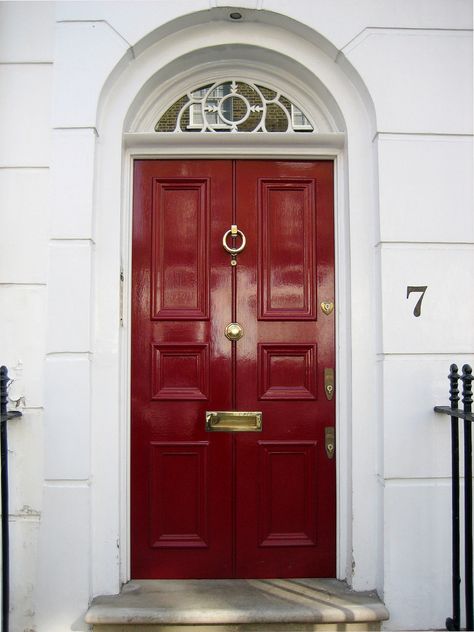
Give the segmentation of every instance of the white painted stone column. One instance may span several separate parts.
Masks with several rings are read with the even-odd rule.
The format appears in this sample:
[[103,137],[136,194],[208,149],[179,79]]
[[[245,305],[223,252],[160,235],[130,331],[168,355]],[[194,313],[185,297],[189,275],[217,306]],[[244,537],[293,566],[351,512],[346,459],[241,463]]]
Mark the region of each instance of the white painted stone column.
[[[379,164],[380,242],[375,245],[380,264],[382,330],[378,350],[381,372],[381,454],[379,478],[384,500],[383,531],[384,560],[383,573],[384,598],[391,615],[386,629],[440,628],[451,611],[450,564],[450,422],[433,413],[435,403],[447,403],[449,363],[472,362],[474,355],[474,330],[471,323],[474,310],[474,227],[472,175],[472,42],[469,30],[416,28],[369,28],[351,42],[344,53],[360,72],[375,100],[378,131],[374,140]],[[421,293],[407,295],[407,286],[427,286],[419,317],[413,313]]]
[[20,419],[8,423],[9,446],[10,540],[10,630],[33,630],[37,603],[36,584],[36,566],[38,554],[38,535],[42,512],[43,416],[44,397],[43,393],[47,289],[50,139],[53,11],[50,2],[38,3],[0,3],[0,288],[0,363],[8,366],[10,377],[17,379],[9,393],[16,399],[23,414]]
[[88,629],[83,620],[91,595],[91,562],[93,551],[91,532],[91,488],[92,484],[90,411],[91,399],[91,367],[94,355],[93,340],[94,309],[93,304],[94,203],[94,159],[97,139],[96,112],[100,90],[108,74],[126,50],[126,44],[104,21],[61,21],[61,9],[58,5],[54,75],[52,151],[52,208],[49,232],[49,280],[46,370],[46,419],[45,430],[44,507],[40,541],[38,625],[39,632],[63,632],[70,629]]

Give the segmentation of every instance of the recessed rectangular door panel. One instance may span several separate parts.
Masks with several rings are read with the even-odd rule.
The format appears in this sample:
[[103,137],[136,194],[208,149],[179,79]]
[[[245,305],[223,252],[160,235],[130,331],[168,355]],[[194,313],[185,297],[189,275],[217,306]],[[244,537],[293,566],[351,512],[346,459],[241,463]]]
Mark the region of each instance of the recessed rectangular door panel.
[[258,199],[258,216],[259,256],[258,273],[259,319],[288,320],[314,320],[316,316],[316,286],[314,262],[316,237],[314,224],[315,216],[315,179],[282,177],[277,179],[258,178],[256,182]]
[[152,442],[150,446],[149,493],[148,522],[149,544],[151,548],[206,548],[208,544],[208,513],[207,456],[208,442]]
[[286,547],[315,546],[317,537],[316,484],[316,442],[306,442],[260,441],[257,445],[259,456],[259,481],[258,498],[259,514],[258,518],[259,528],[259,547]]
[[199,399],[207,400],[209,392],[209,344],[194,345],[186,343],[164,344],[153,343],[151,347],[152,357],[151,361],[152,369],[152,399],[173,400],[181,401]]
[[205,319],[209,317],[209,234],[208,227],[210,212],[210,201],[209,180],[200,178],[153,178],[152,211],[152,311],[154,319],[182,320]]
[[316,399],[317,353],[317,344],[302,344],[258,343],[257,348],[258,374],[259,390],[258,395],[259,399],[287,400]]

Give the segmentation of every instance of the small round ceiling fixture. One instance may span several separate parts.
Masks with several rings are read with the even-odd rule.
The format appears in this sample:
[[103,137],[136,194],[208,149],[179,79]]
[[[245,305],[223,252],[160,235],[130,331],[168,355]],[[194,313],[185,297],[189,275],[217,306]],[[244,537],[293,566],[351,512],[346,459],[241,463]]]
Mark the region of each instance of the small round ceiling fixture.
[[238,20],[242,19],[242,14],[238,12],[233,12],[228,16],[233,20]]

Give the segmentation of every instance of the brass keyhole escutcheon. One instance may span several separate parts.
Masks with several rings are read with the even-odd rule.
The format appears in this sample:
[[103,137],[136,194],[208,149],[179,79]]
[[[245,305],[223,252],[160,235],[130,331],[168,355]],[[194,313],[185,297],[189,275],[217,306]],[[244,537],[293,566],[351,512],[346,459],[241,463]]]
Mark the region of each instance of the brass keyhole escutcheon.
[[324,368],[324,383],[326,396],[328,400],[332,400],[334,395],[334,370],[331,368]]
[[325,448],[328,459],[333,459],[335,452],[335,431],[334,427],[325,427]]
[[331,314],[334,309],[334,303],[332,302],[321,302],[320,306],[324,314],[329,315]]
[[229,340],[234,341],[238,341],[244,334],[242,326],[238,323],[229,323],[225,330],[225,335]]

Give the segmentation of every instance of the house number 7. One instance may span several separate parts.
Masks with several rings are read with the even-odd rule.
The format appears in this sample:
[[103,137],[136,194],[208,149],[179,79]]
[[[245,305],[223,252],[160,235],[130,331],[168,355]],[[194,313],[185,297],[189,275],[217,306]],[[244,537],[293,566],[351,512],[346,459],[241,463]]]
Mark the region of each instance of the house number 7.
[[422,293],[414,308],[413,313],[415,317],[419,317],[421,314],[421,307],[424,296],[428,286],[407,286],[407,300],[411,293]]

